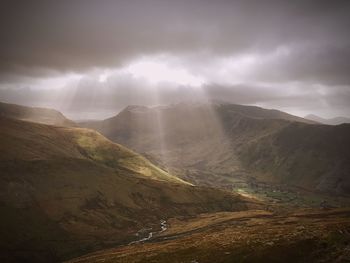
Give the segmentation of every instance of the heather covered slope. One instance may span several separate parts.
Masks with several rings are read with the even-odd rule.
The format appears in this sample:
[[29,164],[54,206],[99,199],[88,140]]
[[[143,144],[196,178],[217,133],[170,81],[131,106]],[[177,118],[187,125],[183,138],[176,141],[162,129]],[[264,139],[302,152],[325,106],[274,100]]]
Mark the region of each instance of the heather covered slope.
[[128,107],[116,116],[100,122],[87,123],[83,124],[98,130],[112,140],[117,141],[145,155],[161,166],[166,168],[189,181],[199,184],[229,187],[229,185],[258,179],[272,183],[284,183],[313,190],[317,190],[344,194],[349,193],[348,184],[349,167],[348,162],[349,137],[348,126],[335,126],[331,127],[317,124],[313,122],[275,110],[267,110],[258,107],[216,103],[212,104],[183,104],[152,108],[133,106]]
[[154,242],[126,246],[100,251],[67,261],[71,263],[91,263],[104,262],[108,263],[117,262],[140,263],[152,262],[157,263],[180,263],[184,262],[217,263],[230,263],[234,262],[251,263],[269,262],[282,263],[309,262],[317,263],[332,262],[348,262],[350,255],[349,247],[350,237],[349,233],[350,221],[350,209],[338,209],[336,210],[299,210],[281,214],[271,213],[264,211],[254,211],[232,212],[203,214],[197,217],[188,219],[170,219],[168,229],[155,238]]
[[36,262],[48,262],[57,261],[94,250],[134,240],[134,234],[140,229],[159,226],[159,220],[174,216],[194,215],[205,211],[244,210],[250,205],[250,201],[237,195],[209,188],[194,187],[158,168],[142,157],[119,145],[112,143],[97,133],[86,129],[66,128],[0,118],[1,126],[0,135],[1,197],[0,195],[1,231],[2,235],[0,243],[2,249],[1,262],[29,261]]
[[27,121],[60,126],[76,126],[74,122],[66,118],[62,113],[58,111],[53,109],[34,107],[30,107],[19,105],[0,102],[0,116],[3,117],[18,119]]

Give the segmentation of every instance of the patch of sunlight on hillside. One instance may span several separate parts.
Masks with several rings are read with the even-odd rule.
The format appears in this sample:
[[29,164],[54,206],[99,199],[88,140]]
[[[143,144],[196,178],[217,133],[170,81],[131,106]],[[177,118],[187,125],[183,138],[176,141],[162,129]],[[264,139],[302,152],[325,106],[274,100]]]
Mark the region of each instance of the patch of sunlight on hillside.
[[79,133],[75,135],[76,141],[81,148],[82,146],[82,153],[88,157],[105,165],[118,170],[122,167],[131,171],[137,174],[157,180],[170,181],[175,183],[190,184],[170,174],[154,165],[143,157],[120,145],[113,143],[101,135],[94,131],[83,129],[79,129]]

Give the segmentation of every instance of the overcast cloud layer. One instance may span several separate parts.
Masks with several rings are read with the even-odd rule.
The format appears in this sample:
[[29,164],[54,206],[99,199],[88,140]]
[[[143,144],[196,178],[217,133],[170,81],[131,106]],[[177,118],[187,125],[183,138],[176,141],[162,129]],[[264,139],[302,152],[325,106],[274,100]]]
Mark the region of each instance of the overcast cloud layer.
[[128,0],[110,1],[98,0],[52,1],[11,1],[0,1],[0,97],[2,101],[59,108],[69,115],[78,118],[104,117],[112,114],[129,104],[153,105],[201,99],[217,99],[246,104],[253,104],[285,110],[300,115],[312,113],[327,117],[339,115],[350,115],[350,5],[349,1],[275,1],[263,0],[169,1]]

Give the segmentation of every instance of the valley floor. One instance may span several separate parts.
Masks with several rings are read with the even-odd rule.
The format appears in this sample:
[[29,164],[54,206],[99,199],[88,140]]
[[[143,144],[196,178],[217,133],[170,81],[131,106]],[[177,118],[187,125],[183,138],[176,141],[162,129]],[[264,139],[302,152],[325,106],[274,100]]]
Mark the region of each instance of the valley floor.
[[98,262],[126,262],[130,263],[143,262],[186,262],[190,263],[237,262],[350,262],[350,208],[338,208],[336,209],[300,209],[286,212],[286,210],[270,212],[261,210],[254,210],[238,212],[225,212],[205,214],[191,218],[172,218],[167,221],[167,229],[154,235],[154,237],[146,242],[129,245],[97,252],[68,261],[69,263]]

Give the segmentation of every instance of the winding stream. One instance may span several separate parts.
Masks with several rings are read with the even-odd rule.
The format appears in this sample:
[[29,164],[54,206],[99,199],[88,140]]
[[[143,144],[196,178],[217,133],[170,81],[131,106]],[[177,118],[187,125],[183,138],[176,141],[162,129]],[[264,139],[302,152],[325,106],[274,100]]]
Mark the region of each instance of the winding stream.
[[[156,234],[158,234],[164,232],[166,229],[167,231],[167,224],[166,220],[160,220],[160,226],[161,230],[159,231],[149,232],[147,237],[144,237],[138,240],[130,242],[128,245],[136,244],[144,242],[149,240]],[[138,235],[138,234],[140,231],[136,234]]]

